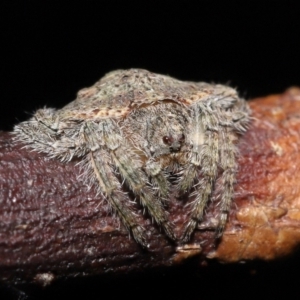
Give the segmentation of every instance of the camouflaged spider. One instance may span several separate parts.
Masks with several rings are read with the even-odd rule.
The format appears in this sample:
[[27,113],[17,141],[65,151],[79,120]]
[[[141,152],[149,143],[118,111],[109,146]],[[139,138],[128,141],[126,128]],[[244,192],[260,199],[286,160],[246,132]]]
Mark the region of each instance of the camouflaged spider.
[[168,199],[171,185],[171,174],[176,175],[177,179],[175,186],[178,194],[189,192],[196,198],[191,204],[188,221],[185,225],[184,234],[177,239],[183,242],[187,242],[197,225],[202,220],[205,208],[218,179],[218,191],[220,199],[219,212],[219,223],[217,227],[217,237],[221,236],[224,229],[233,196],[235,179],[237,169],[236,154],[236,143],[238,136],[245,131],[249,120],[250,111],[245,101],[239,98],[235,90],[227,86],[204,83],[185,82],[139,69],[113,71],[89,88],[82,89],[75,100],[59,110],[47,108],[38,110],[31,119],[16,126],[14,130],[17,139],[35,150],[46,153],[51,157],[69,161],[74,157],[82,157],[83,176],[90,186],[94,184],[112,206],[123,223],[131,232],[136,241],[143,246],[147,246],[145,229],[138,223],[136,215],[130,204],[132,200],[122,188],[122,182],[126,183],[127,187],[146,209],[150,215],[172,240],[177,240],[171,224],[168,219],[164,202]]

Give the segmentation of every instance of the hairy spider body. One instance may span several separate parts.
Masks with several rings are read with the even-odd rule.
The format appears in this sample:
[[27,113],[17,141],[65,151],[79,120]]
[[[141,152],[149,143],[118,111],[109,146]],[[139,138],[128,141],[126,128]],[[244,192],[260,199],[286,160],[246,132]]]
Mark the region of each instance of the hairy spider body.
[[83,177],[89,186],[96,185],[99,191],[107,200],[125,225],[132,233],[135,240],[143,246],[147,245],[145,229],[138,223],[136,215],[131,206],[132,199],[121,189],[124,180],[131,192],[147,210],[150,215],[172,240],[177,240],[164,205],[170,194],[172,173],[178,177],[175,186],[178,195],[189,192],[196,198],[191,204],[188,221],[185,226],[184,235],[178,239],[187,242],[197,225],[202,220],[205,208],[218,178],[220,198],[220,213],[217,236],[221,236],[225,226],[234,190],[235,176],[237,169],[236,156],[237,152],[236,143],[239,135],[246,130],[250,113],[246,102],[239,98],[235,90],[227,86],[204,83],[185,82],[139,69],[113,71],[89,88],[81,90],[74,101],[59,110],[47,108],[38,110],[31,119],[15,126],[16,139],[23,142],[33,149],[47,154],[51,157],[69,161],[75,156],[82,157]]

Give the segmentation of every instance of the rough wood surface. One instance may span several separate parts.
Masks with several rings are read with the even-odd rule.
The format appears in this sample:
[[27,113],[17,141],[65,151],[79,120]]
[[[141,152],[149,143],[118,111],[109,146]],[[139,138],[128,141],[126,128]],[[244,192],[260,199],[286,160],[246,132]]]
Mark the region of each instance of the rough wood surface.
[[[234,262],[257,259],[268,260],[274,259],[290,254],[300,243],[300,190],[299,183],[300,154],[298,150],[300,143],[300,89],[292,88],[283,94],[256,99],[249,103],[253,112],[252,125],[241,140],[239,147],[240,151],[238,179],[235,190],[235,197],[227,228],[221,241],[215,241],[213,231],[205,230],[198,230],[189,244],[179,246],[170,241],[141,213],[141,221],[148,229],[150,245],[148,250],[142,249],[128,234],[126,230],[111,214],[105,202],[96,197],[94,190],[88,191],[83,183],[78,179],[79,171],[75,161],[64,165],[56,160],[49,160],[45,155],[23,149],[21,145],[13,145],[10,133],[0,133],[0,279],[9,282],[36,282],[46,285],[56,278],[107,273],[118,273],[161,266],[169,266],[183,262],[190,257],[197,256],[200,262],[213,258],[223,262]],[[171,217],[179,231],[185,219],[184,199],[176,202],[171,199],[169,208]],[[217,212],[211,204],[207,210],[206,221],[214,218]]]

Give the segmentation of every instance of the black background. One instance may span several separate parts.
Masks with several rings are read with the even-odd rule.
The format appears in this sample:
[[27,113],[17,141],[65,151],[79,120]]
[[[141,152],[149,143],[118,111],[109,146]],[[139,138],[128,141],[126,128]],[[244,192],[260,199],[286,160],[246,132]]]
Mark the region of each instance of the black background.
[[[74,99],[78,90],[91,85],[109,71],[121,68],[141,68],[187,80],[227,83],[238,88],[242,96],[248,99],[273,93],[279,93],[294,85],[300,86],[300,8],[295,1],[196,1],[151,1],[71,1],[9,1],[0,2],[0,49],[1,107],[0,130],[11,130],[15,124],[28,118],[33,111],[44,106],[60,108]],[[36,299],[71,299],[76,298],[97,299],[106,297],[155,298],[160,296],[174,298],[185,297],[198,299],[240,297],[244,299],[270,297],[275,298],[297,296],[300,282],[298,257],[294,257],[273,263],[258,262],[235,266],[225,266],[214,264],[203,270],[197,271],[190,267],[154,271],[114,278],[78,279],[58,284],[44,291],[34,293]],[[5,288],[0,291],[7,296]]]
[[73,1],[9,1],[1,1],[0,10],[1,107],[0,130],[11,130],[13,125],[28,118],[30,113],[44,106],[61,107],[74,99],[78,90],[91,85],[106,73],[115,69],[137,67],[187,80],[227,83],[238,88],[242,96],[250,98],[281,92],[292,85],[300,85],[300,35],[299,7],[292,2],[260,1],[244,1],[240,3],[233,1],[198,1],[198,5],[190,1],[138,1]]

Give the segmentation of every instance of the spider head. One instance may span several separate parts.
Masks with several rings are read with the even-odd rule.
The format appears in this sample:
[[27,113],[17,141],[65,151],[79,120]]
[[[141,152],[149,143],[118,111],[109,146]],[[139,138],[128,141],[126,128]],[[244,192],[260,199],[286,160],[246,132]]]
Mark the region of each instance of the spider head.
[[165,127],[157,128],[154,132],[153,136],[150,137],[148,141],[150,146],[150,150],[152,157],[156,157],[164,155],[173,153],[177,153],[181,151],[184,145],[185,141],[185,135],[182,127],[176,126],[172,127],[166,126]]
[[169,149],[171,153],[174,152],[179,152],[183,143],[184,143],[185,139],[185,135],[182,133],[176,136],[171,135],[167,135],[162,137],[162,140],[165,145],[169,146]]
[[162,103],[157,105],[140,108],[136,110],[127,118],[123,124],[124,131],[131,137],[133,144],[138,146],[146,155],[149,158],[154,158],[171,154],[174,154],[186,151],[187,138],[188,134],[187,130],[188,126],[187,121],[189,117],[188,113],[179,105],[172,103]]
[[150,155],[153,157],[157,157],[170,154],[182,152],[186,142],[186,138],[187,134],[186,131],[187,127],[186,120],[188,117],[185,112],[182,108],[175,104],[171,103],[168,103],[163,105],[158,105],[148,111],[148,115],[145,116],[147,126],[146,126],[144,131],[145,137],[147,141],[146,146],[150,151]]

